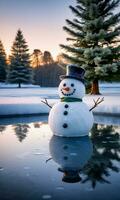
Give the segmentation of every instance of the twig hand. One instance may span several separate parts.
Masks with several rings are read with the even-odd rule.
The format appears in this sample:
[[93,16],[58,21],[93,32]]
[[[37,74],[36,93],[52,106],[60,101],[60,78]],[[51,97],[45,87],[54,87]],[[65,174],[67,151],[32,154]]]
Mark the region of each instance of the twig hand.
[[96,101],[93,99],[94,103],[94,105],[89,111],[93,110],[95,107],[98,107],[96,106],[104,101],[104,97],[102,98],[99,97]]
[[52,108],[48,103],[47,99],[45,97],[45,101],[41,100],[41,102],[45,104],[49,107]]
[[50,158],[46,160],[46,163],[50,161],[51,159],[52,161],[52,157],[50,157]]

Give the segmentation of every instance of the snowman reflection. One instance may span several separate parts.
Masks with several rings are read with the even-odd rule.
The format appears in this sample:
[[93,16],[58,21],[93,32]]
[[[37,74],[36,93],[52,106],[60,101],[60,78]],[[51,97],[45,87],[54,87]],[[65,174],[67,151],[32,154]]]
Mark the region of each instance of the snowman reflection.
[[[103,98],[102,100],[98,99],[96,102],[94,101],[95,104],[90,110],[86,103],[83,102],[82,99],[85,95],[84,77],[85,71],[81,68],[75,65],[68,65],[67,68],[67,74],[60,77],[62,80],[59,86],[58,90],[60,98],[61,101],[55,104],[50,111],[48,123],[53,133],[58,136],[69,137],[75,137],[84,136],[90,132],[88,131],[92,128],[94,119],[93,118],[92,109],[96,107],[97,105],[103,101]],[[46,99],[45,103],[43,100],[42,102],[48,105],[49,107],[49,105]]]
[[62,181],[70,183],[75,183],[81,181],[80,172],[84,166],[87,163],[91,156],[93,151],[93,148],[92,143],[89,137],[87,136],[77,138],[73,137],[75,138],[60,137],[53,135],[53,136],[50,141],[49,146],[51,156],[54,161],[60,165],[61,166],[57,169],[64,174],[63,175]]

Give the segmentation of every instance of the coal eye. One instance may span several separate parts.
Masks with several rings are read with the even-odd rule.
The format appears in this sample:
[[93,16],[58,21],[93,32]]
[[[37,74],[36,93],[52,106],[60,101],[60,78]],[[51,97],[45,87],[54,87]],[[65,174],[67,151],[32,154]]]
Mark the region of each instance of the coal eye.
[[63,85],[65,88],[66,84],[66,83],[64,83]]
[[74,87],[74,84],[72,82],[71,86]]

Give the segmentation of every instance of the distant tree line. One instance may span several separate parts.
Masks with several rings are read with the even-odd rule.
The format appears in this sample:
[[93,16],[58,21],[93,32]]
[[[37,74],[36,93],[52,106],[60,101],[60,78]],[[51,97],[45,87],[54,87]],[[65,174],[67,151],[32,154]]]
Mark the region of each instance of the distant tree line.
[[50,52],[49,51],[45,51],[42,53],[43,52],[39,49],[34,49],[34,50],[31,56],[32,62],[31,63],[32,67],[40,67],[38,66],[46,64],[50,64],[54,63],[54,62],[53,58]]
[[54,63],[41,65],[38,67],[36,67],[32,70],[34,70],[34,78],[35,84],[42,86],[49,87],[55,87],[59,85],[60,81],[59,77],[61,74],[65,74],[65,69],[63,68],[55,62],[52,62]]
[[60,81],[59,77],[60,75],[65,73],[65,68],[63,66],[63,61],[61,55],[59,55],[58,54],[57,59],[55,62],[50,52],[48,51],[44,51],[42,54],[42,51],[38,49],[34,49],[34,50],[31,56],[32,60],[32,62],[31,64],[33,68],[33,75],[34,83],[41,86],[51,87],[58,86]]
[[53,86],[57,86],[59,83],[59,77],[60,75],[65,73],[65,69],[61,67],[59,63],[60,59],[58,55],[59,60],[55,61],[54,60],[50,52],[48,51],[44,51],[43,53],[38,49],[34,49],[32,55],[30,55],[28,46],[26,41],[24,38],[22,31],[19,29],[17,32],[16,36],[11,49],[11,54],[8,59],[7,61],[7,59],[4,47],[1,41],[0,42],[0,82],[14,83],[18,84],[19,89],[20,88],[22,83],[23,84],[37,84],[41,86],[48,86],[52,87]]

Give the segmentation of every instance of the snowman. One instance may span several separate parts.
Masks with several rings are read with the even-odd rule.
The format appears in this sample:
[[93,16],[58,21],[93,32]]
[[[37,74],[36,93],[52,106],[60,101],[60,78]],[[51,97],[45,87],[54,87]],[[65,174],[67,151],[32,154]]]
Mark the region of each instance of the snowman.
[[[60,77],[62,81],[61,82],[58,89],[59,94],[60,98],[60,102],[56,103],[52,108],[50,111],[49,116],[48,122],[51,129],[54,134],[54,135],[66,137],[76,137],[88,135],[89,132],[93,125],[93,117],[92,110],[99,102],[95,102],[96,104],[93,108],[89,109],[89,107],[84,103],[82,99],[85,95],[84,77],[85,71],[81,68],[75,65],[68,65],[67,68],[67,74]],[[45,103],[48,105],[47,101],[43,103]]]

